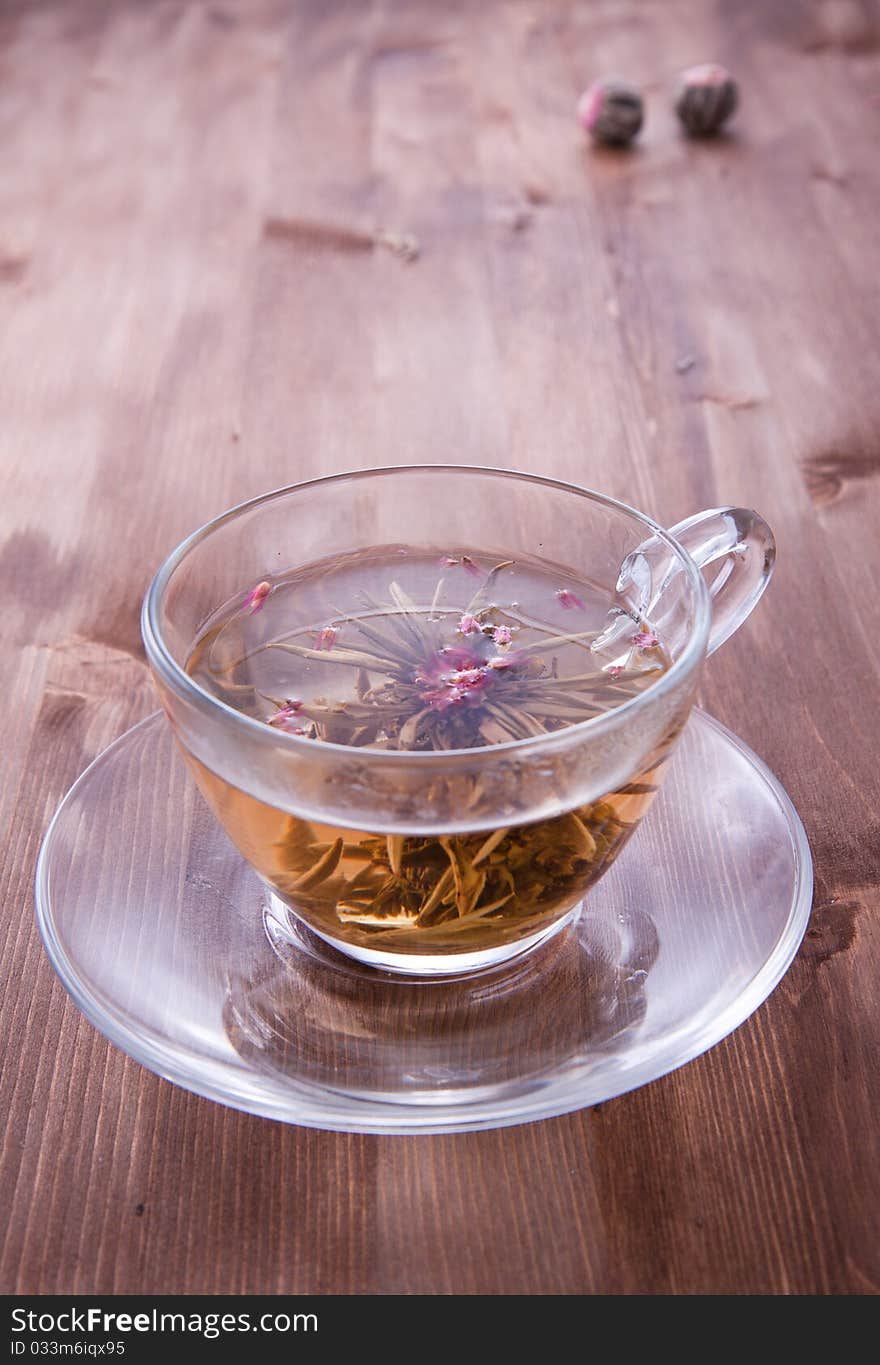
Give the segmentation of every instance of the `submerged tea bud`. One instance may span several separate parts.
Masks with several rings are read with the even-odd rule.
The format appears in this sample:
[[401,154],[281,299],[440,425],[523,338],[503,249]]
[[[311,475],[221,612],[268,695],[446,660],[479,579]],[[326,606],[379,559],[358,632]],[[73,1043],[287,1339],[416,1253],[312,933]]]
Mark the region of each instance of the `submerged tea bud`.
[[734,112],[738,104],[738,87],[729,72],[722,66],[715,64],[705,64],[690,68],[681,74],[675,105],[678,116],[686,131],[693,136],[708,136],[717,132]]
[[644,114],[642,96],[633,85],[617,77],[597,79],[582,95],[578,104],[578,117],[582,127],[596,141],[610,145],[623,146],[636,136],[642,126]]

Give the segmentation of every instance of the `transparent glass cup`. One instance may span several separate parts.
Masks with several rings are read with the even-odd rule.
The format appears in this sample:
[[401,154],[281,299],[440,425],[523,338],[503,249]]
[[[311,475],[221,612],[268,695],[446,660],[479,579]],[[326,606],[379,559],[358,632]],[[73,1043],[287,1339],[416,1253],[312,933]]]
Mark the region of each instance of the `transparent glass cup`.
[[[418,975],[456,974],[483,969],[530,950],[569,922],[593,884],[607,870],[646,813],[689,714],[703,661],[750,613],[770,578],[775,550],[767,524],[751,510],[722,508],[699,513],[666,532],[645,515],[605,495],[535,475],[466,466],[427,465],[358,471],[291,486],[240,505],[193,533],[163,563],[145,598],[141,625],[150,666],[174,735],[208,803],[236,846],[274,893],[273,933],[286,923],[294,943],[302,924],[350,958],[387,970]],[[220,605],[280,571],[356,552],[402,545],[440,557],[449,544],[472,546],[497,560],[541,559],[598,588],[609,604],[601,657],[610,661],[646,623],[662,640],[669,666],[651,685],[612,710],[548,734],[470,749],[421,751],[356,748],[288,733],[234,709],[195,683],[186,666],[201,631]],[[379,920],[357,915],[343,893],[345,859],[367,850],[385,881],[384,908]],[[417,865],[424,898],[418,911],[395,905],[395,886]],[[306,847],[312,861],[304,872],[300,853]]]

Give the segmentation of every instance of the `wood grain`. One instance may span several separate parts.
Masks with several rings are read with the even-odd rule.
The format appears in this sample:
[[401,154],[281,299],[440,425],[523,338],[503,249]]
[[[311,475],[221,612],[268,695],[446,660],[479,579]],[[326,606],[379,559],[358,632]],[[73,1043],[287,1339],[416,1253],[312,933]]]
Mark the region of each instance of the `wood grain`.
[[[879,1285],[875,1133],[880,822],[877,710],[880,469],[879,15],[873,0],[667,1],[485,0],[436,5],[427,0],[44,1],[0,10],[0,304],[2,689],[9,705],[0,789],[2,921],[2,1288],[10,1292],[290,1292],[875,1294]],[[361,465],[447,459],[535,469],[602,488],[671,523],[706,505],[755,505],[779,535],[779,574],[755,618],[707,668],[702,702],[766,758],[799,806],[815,853],[818,899],[804,948],[776,994],[729,1039],[677,1073],[598,1109],[517,1129],[455,1137],[381,1139],[296,1130],[223,1109],[165,1084],[106,1045],[69,1003],[43,955],[33,920],[31,886],[39,840],[64,789],[100,749],[153,706],[138,631],[139,602],[156,563],[186,532],[235,501],[297,478]],[[703,144],[679,136],[668,96],[677,69],[708,58],[728,63],[742,83],[742,109],[729,136]],[[580,87],[614,69],[641,83],[649,103],[646,131],[629,154],[585,147],[571,114]],[[418,238],[418,260],[363,242],[378,230]]]

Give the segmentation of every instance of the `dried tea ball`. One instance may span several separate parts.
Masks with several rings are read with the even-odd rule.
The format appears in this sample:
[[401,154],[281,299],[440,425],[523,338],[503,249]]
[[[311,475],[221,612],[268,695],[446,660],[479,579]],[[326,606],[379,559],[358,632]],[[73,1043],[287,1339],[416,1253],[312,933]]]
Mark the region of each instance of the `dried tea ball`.
[[595,141],[610,145],[622,146],[629,142],[641,129],[644,115],[642,98],[638,90],[631,84],[617,77],[607,77],[593,82],[578,101],[578,118],[583,128]]
[[675,107],[679,118],[687,132],[693,136],[708,136],[716,133],[733,113],[738,105],[738,87],[729,72],[719,64],[704,64],[687,69],[680,77]]

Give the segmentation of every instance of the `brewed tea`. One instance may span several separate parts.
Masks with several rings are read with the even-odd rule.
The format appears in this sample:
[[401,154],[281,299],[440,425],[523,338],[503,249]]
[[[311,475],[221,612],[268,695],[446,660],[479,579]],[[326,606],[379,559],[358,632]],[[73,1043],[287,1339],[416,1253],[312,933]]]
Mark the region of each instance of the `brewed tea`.
[[[435,554],[394,546],[359,552],[270,577],[249,586],[212,616],[192,650],[187,670],[201,686],[224,702],[269,726],[317,744],[425,753],[497,746],[552,733],[621,706],[658,680],[669,660],[649,622],[623,619],[606,590],[537,560],[507,560],[463,548]],[[573,907],[618,853],[656,791],[656,773],[673,736],[669,736],[642,773],[623,788],[558,816],[465,834],[398,834],[338,828],[275,809],[192,761],[200,787],[240,850],[295,912],[323,936],[344,945],[413,955],[473,952],[536,935]]]

